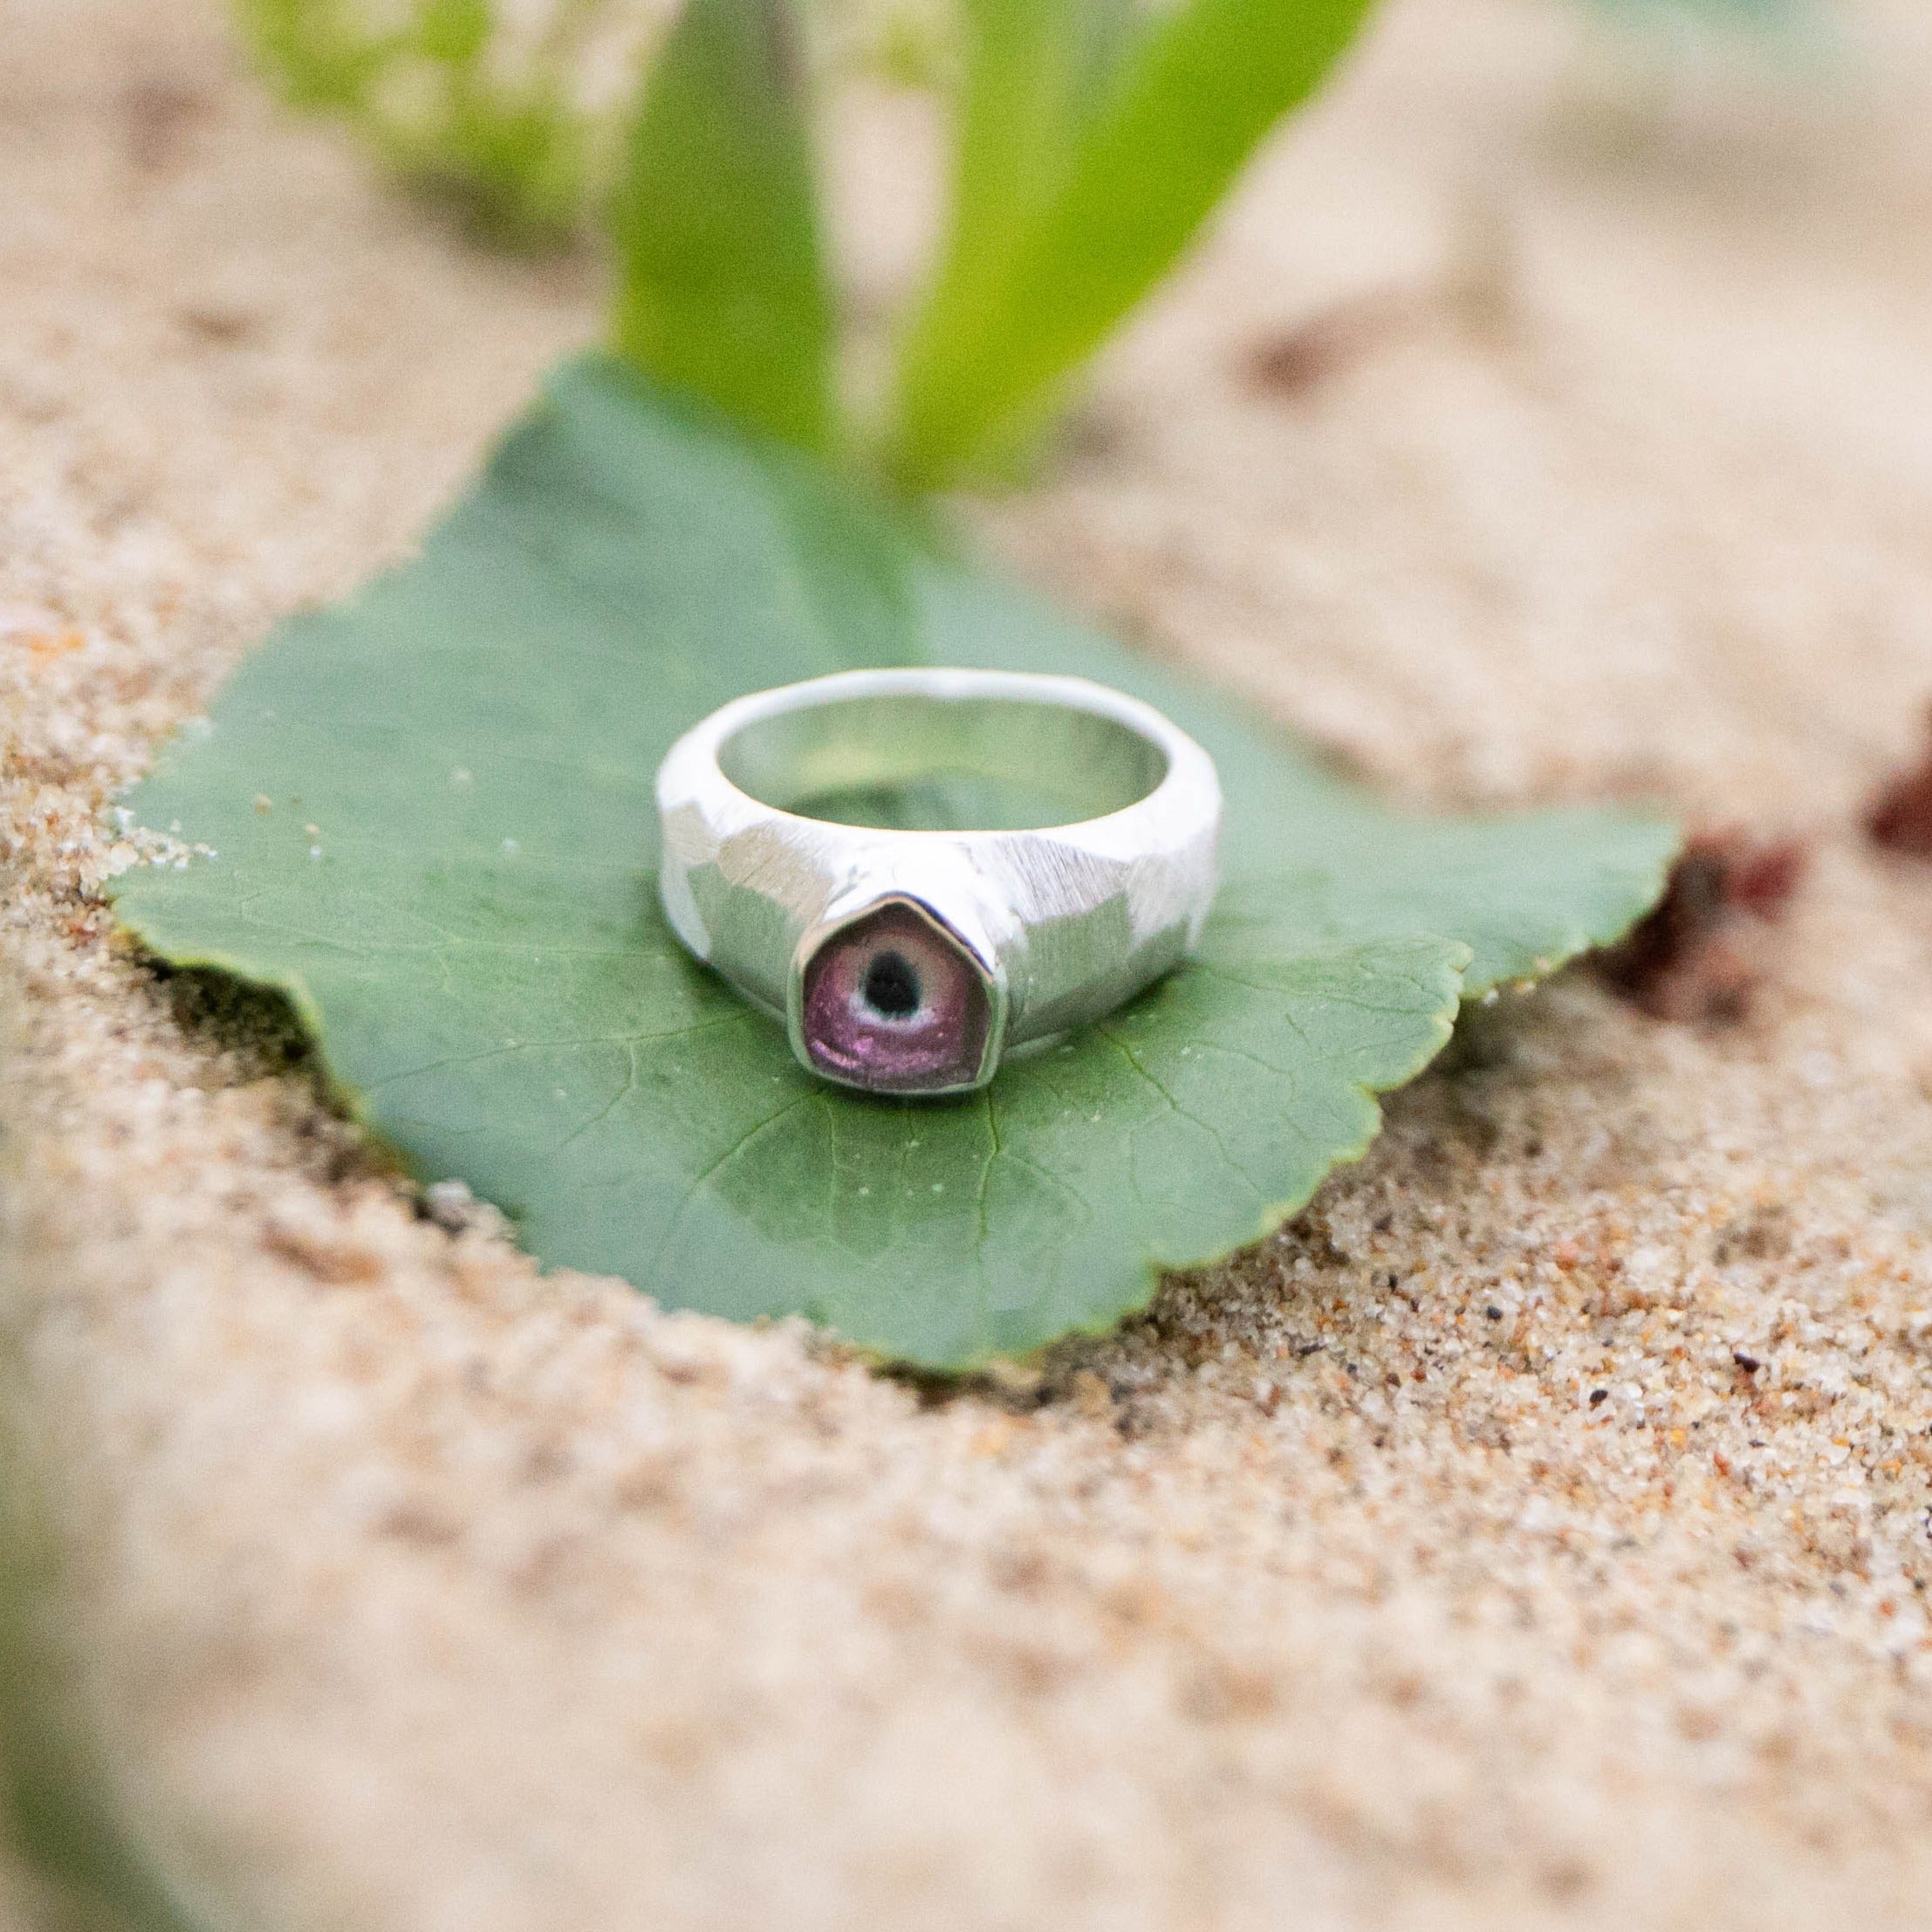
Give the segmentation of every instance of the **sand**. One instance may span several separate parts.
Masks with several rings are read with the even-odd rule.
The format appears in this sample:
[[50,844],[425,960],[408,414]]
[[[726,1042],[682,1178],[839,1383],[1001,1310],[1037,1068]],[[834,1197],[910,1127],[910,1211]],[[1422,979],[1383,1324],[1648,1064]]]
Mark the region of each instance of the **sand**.
[[[112,934],[95,814],[281,612],[339,593],[408,545],[555,355],[597,330],[595,268],[486,257],[387,188],[330,133],[284,124],[232,65],[212,5],[26,0],[0,41],[0,676],[4,678],[5,1282],[72,1576],[65,1618],[132,1828],[223,1925],[455,1932],[723,1929],[1778,1928],[1923,1924],[1932,1832],[1932,870],[1867,847],[1859,803],[1915,747],[1932,671],[1932,25],[1911,0],[1846,15],[1834,51],[1638,75],[1552,0],[1398,0],[1336,92],[1270,158],[1196,270],[1110,358],[1065,460],[1025,499],[967,512],[1012,569],[1246,693],[1407,798],[1447,805],[1641,795],[1810,845],[1812,868],[1785,920],[1741,929],[1757,997],[1732,1027],[1654,1021],[1582,973],[1475,1014],[1443,1065],[1390,1103],[1383,1140],[1276,1241],[1165,1291],[1149,1319],[1006,1385],[935,1396],[873,1374],[798,1325],[751,1331],[660,1312],[620,1283],[538,1274],[488,1220],[449,1234],[328,1115],[272,1046],[155,976]],[[902,238],[874,156],[906,113],[882,103],[845,166],[875,197],[854,274],[886,276]]]

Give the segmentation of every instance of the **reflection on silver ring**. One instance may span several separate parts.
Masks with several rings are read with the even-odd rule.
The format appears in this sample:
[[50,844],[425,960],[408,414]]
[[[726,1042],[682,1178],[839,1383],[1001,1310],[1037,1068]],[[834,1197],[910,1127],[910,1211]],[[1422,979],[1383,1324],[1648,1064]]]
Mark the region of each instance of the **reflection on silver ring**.
[[1222,792],[1211,758],[1150,705],[1082,679],[952,668],[847,672],[739,698],[702,721],[672,746],[656,777],[663,841],[660,895],[679,939],[758,1007],[785,1022],[795,1056],[821,1078],[874,1092],[928,1095],[968,1092],[990,1081],[1002,1059],[1107,1014],[1175,965],[1197,942],[1215,894]]

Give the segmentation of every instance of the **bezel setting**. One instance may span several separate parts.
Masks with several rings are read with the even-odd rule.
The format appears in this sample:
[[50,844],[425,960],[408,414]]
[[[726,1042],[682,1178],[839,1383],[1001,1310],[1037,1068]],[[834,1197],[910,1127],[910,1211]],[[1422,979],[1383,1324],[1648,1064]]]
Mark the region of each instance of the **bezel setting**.
[[[901,1096],[936,1097],[974,1091],[990,1081],[1002,1058],[1010,1006],[1004,973],[983,941],[977,947],[966,933],[974,922],[963,915],[951,918],[921,897],[904,891],[887,891],[842,904],[802,937],[795,953],[787,990],[786,1025],[793,1053],[802,1062],[827,1080],[860,1090]],[[814,1024],[813,1004],[829,957],[871,928],[888,926],[894,918],[911,921],[961,969],[979,1009],[961,1030],[960,1053],[950,1062],[951,1076],[867,1072],[840,1059]],[[870,1022],[888,1042],[893,1022],[882,1017]]]

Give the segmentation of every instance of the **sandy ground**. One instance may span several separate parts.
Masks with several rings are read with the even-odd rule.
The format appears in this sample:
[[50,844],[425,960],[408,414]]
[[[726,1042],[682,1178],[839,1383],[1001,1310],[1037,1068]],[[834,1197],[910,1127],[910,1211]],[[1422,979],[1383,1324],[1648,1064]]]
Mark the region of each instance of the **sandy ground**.
[[[593,273],[481,257],[382,188],[328,134],[286,127],[231,69],[210,8],[16,0],[0,28],[0,676],[4,682],[5,1268],[74,1562],[69,1613],[128,1808],[161,1860],[247,1927],[513,1932],[629,1929],[1787,1928],[1924,1924],[1932,1832],[1932,873],[1861,846],[1857,803],[1913,745],[1932,661],[1932,24],[1911,0],[1864,13],[1804,72],[1696,71],[1660,92],[1586,47],[1556,0],[1398,0],[1346,82],[1263,171],[1200,268],[1120,351],[1052,486],[977,518],[1017,569],[1238,686],[1408,796],[1446,803],[1643,794],[1812,843],[1812,872],[1785,921],[1745,935],[1760,993],[1744,1024],[1709,1030],[1645,1019],[1583,975],[1476,1015],[1447,1065],[1392,1103],[1383,1141],[1277,1242],[1165,1292],[1152,1318],[1024,1387],[927,1401],[788,1326],[755,1333],[657,1312],[619,1283],[539,1278],[486,1226],[452,1237],[425,1220],[264,1047],[157,982],[111,937],[93,815],[279,612],[339,593],[408,544],[555,353],[595,331]],[[889,273],[896,215],[880,202],[855,273]]]

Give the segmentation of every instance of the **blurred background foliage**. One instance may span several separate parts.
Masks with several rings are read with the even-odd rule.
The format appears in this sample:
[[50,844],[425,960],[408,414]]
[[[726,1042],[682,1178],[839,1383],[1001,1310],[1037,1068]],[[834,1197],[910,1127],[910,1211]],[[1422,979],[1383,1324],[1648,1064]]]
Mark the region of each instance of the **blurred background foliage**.
[[[908,492],[1011,477],[1025,466],[1079,367],[1175,263],[1271,127],[1312,92],[1354,34],[1370,0],[695,0],[680,7],[641,0],[234,0],[249,44],[285,101],[346,121],[397,173],[461,207],[477,233],[521,246],[602,230],[614,244],[613,347],[647,373],[704,397],[741,423]],[[949,213],[927,289],[911,292],[892,333],[891,370],[863,408],[856,399],[852,333],[830,262],[819,186],[820,112],[834,82],[862,74],[936,92],[952,133]]]
[[[741,422],[908,493],[1011,481],[1029,470],[1083,364],[1175,264],[1268,131],[1315,88],[1354,35],[1370,0],[230,0],[259,66],[285,103],[345,123],[399,176],[456,209],[480,239],[524,249],[604,235],[615,259],[613,346],[651,374],[701,394]],[[884,378],[856,384],[852,333],[829,264],[819,186],[819,107],[839,84],[862,78],[933,93],[951,131],[949,210],[926,288],[911,291],[894,325]],[[1813,12],[1817,0],[1550,0],[1581,8],[1648,58],[1685,36],[1786,28]]]
[[[410,184],[456,204],[482,239],[512,247],[544,247],[595,230],[617,181],[626,127],[655,51],[678,11],[676,0],[230,0],[238,25],[263,76],[288,106],[343,121]],[[943,0],[803,0],[797,10],[811,65],[819,75],[872,75],[899,85],[944,88],[957,65],[958,24]]]

